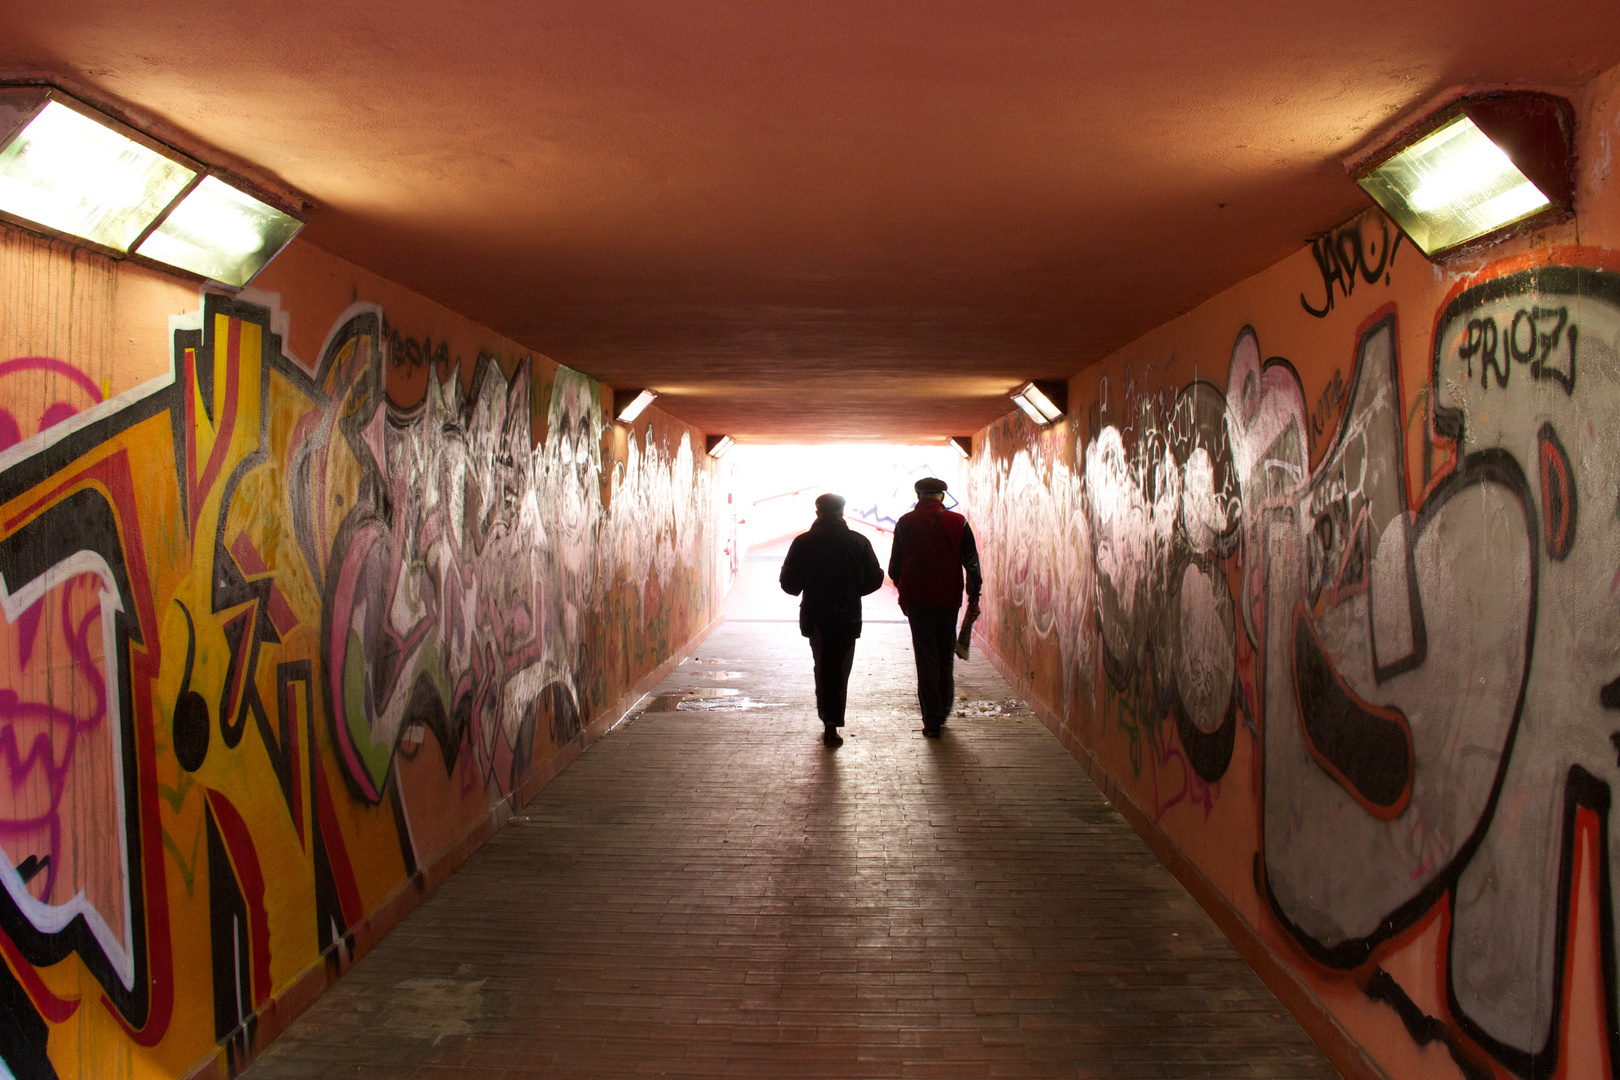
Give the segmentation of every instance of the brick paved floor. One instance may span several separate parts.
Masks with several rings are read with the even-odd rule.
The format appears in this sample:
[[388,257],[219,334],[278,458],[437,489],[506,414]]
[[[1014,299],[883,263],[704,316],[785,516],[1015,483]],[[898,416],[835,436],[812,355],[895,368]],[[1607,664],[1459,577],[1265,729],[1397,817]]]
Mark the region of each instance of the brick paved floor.
[[[791,622],[728,621],[661,688],[648,709],[591,747],[246,1070],[247,1079],[346,1077],[482,1080],[531,1077],[1333,1077],[1337,1073],[1028,708],[1002,704],[999,715],[954,718],[940,741],[924,740],[916,717],[906,626],[871,622],[858,648],[846,745],[824,750],[814,716],[809,649]],[[960,671],[959,690],[973,701],[1010,702],[1011,689],[978,657]]]

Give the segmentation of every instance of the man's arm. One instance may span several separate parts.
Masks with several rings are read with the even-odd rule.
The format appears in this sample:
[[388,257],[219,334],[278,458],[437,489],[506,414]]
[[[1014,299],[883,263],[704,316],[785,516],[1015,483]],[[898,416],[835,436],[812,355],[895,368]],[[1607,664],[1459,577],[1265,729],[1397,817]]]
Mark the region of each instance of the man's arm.
[[779,577],[779,583],[783,591],[791,595],[797,596],[801,594],[806,584],[803,565],[803,548],[801,536],[794,539],[785,558]]
[[874,592],[882,586],[884,575],[883,569],[878,562],[870,542],[864,535],[852,534],[859,542],[859,568],[860,572],[859,587],[860,594],[864,596]]
[[969,607],[977,611],[982,587],[982,578],[976,542],[970,525],[964,525],[963,534],[959,555],[966,577],[966,589]]
[[898,587],[902,569],[902,535],[898,524],[892,539],[891,555],[888,566],[888,574],[893,583]]

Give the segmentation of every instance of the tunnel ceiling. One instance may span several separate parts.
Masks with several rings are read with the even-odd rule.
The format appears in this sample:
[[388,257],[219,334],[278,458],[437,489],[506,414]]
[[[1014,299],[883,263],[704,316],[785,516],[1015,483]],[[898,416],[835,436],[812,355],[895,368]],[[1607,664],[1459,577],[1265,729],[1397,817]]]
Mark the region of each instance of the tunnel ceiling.
[[11,76],[47,76],[225,151],[311,203],[306,239],[480,320],[536,350],[617,386],[653,386],[671,413],[705,429],[764,441],[856,436],[908,438],[971,432],[1009,410],[1004,392],[1027,377],[1065,377],[1280,257],[1367,206],[1340,163],[1388,123],[1453,87],[1515,85],[1571,91],[1620,58],[1620,7],[1591,0],[1274,4],[1262,0],[1038,3],[523,0],[40,3],[3,0],[0,69]]

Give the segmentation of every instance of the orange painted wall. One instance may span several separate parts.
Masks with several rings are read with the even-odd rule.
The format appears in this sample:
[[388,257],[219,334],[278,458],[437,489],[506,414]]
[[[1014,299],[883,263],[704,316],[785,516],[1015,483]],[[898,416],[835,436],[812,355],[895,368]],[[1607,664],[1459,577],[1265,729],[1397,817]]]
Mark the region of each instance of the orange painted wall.
[[1620,186],[1612,177],[1620,117],[1620,68],[1597,79],[1577,98],[1578,216],[1460,260],[1433,265],[1372,211],[1071,378],[1068,421],[1041,432],[1015,412],[978,436],[968,502],[985,560],[988,644],[1058,726],[1199,873],[1357,1048],[1392,1077],[1614,1076],[1617,1044],[1612,788],[1620,778],[1620,628],[1615,600],[1620,562]]
[[653,409],[628,432],[604,418],[608,389],[394,284],[298,242],[238,298],[199,294],[195,286],[9,229],[0,229],[0,725],[0,998],[0,1059],[12,1076],[166,1077],[236,1069],[616,714],[621,699],[716,618],[730,570],[719,516],[726,478],[702,451],[702,434]]

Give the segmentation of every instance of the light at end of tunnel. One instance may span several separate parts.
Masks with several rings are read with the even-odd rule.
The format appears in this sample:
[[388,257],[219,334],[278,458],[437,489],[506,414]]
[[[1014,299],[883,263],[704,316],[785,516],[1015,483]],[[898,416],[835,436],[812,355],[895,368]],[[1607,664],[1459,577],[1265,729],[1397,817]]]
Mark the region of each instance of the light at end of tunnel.
[[719,459],[735,444],[732,435],[707,435],[706,440],[706,450],[711,458]]
[[1033,422],[1042,427],[1048,426],[1063,417],[1066,409],[1067,388],[1064,384],[1053,381],[1031,381],[1021,386],[1010,395],[1014,403],[1028,415]]
[[1416,125],[1411,131],[1352,173],[1357,183],[1428,257],[1495,236],[1550,212],[1572,210],[1573,184],[1570,167],[1573,124],[1567,102],[1539,93],[1499,93],[1464,99]]
[[970,458],[972,451],[972,436],[950,436],[948,442],[964,460]]
[[633,422],[658,396],[657,392],[650,389],[615,390],[614,399],[614,408],[617,421],[627,424]]

